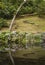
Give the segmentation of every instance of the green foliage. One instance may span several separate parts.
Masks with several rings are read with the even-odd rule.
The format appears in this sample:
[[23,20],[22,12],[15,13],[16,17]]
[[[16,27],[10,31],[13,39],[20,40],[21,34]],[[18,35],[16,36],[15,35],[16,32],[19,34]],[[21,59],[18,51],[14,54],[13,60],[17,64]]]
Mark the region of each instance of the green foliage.
[[14,14],[15,10],[14,6],[13,6],[9,3],[6,4],[2,2],[2,4],[0,1],[0,16],[4,18],[12,18],[13,14]]
[[36,46],[40,46],[41,42],[42,42],[41,35],[38,35],[34,36],[34,45]]
[[37,10],[40,17],[45,17],[45,2],[41,2],[39,6],[38,10]]
[[[36,0],[32,1],[34,0],[30,0],[26,2],[22,7],[18,14],[18,15],[27,14],[31,14],[36,13],[40,16],[45,16],[45,1],[43,0]],[[0,1],[0,16],[4,18],[12,18],[14,13],[16,13],[16,11],[20,5],[23,1],[24,0],[14,0],[16,1],[12,0],[4,0]]]
[[0,29],[4,27],[8,27],[8,23],[6,21],[6,19],[5,21],[2,17],[0,20]]
[[[15,44],[21,47],[24,47],[25,48],[27,43],[28,46],[28,44],[32,46],[40,46],[40,44],[42,43],[42,39],[41,35],[43,34],[37,35],[39,34],[34,35],[36,34],[29,34],[29,32],[27,38],[26,35],[28,34],[22,33],[24,34],[17,32],[19,33],[15,32],[17,33],[7,32],[0,32],[0,48],[4,49],[8,47],[9,43],[10,45],[10,46],[12,49]],[[30,47],[30,46],[29,45],[29,47]]]
[[45,17],[45,1],[43,0],[35,0],[35,5],[34,3],[35,7],[34,5],[35,9],[35,10],[39,17]]
[[27,7],[23,7],[18,14],[23,14],[21,15],[26,14],[32,14],[33,12],[33,11],[32,7],[25,6]]

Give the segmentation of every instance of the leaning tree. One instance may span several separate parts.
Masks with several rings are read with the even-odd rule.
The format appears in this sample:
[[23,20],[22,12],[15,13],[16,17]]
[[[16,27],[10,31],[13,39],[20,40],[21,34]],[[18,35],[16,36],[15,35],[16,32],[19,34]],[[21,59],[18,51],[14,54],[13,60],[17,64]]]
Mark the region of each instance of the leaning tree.
[[[16,12],[16,14],[14,14],[13,18],[10,25],[9,30],[11,33],[13,25],[17,15],[22,6],[26,3],[26,0],[24,0],[18,8]],[[13,65],[15,65],[14,60],[11,53],[10,42],[9,43],[10,39],[10,35],[9,34],[8,41],[9,45],[8,43],[9,48],[9,52],[8,52]]]

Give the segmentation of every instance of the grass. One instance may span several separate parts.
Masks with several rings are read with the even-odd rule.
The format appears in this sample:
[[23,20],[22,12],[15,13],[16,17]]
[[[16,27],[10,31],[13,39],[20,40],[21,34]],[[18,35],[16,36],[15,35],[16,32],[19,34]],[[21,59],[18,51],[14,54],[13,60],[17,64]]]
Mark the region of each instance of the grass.
[[[17,26],[18,26],[16,30],[18,31],[22,31],[31,32],[45,32],[45,19],[42,19],[35,16],[31,16],[33,17],[25,17],[21,19],[17,20],[16,21]],[[35,24],[26,23],[22,22],[24,21],[26,20],[30,22],[33,22]]]
[[[33,33],[38,32],[45,32],[45,19],[40,18],[36,16],[29,16],[27,17],[17,18],[13,26],[12,30],[20,31],[27,32],[35,32]],[[8,28],[4,28],[0,31],[4,31],[8,30]],[[12,23],[10,21],[12,20],[8,20],[9,24]],[[23,21],[27,21],[27,23],[25,22]]]

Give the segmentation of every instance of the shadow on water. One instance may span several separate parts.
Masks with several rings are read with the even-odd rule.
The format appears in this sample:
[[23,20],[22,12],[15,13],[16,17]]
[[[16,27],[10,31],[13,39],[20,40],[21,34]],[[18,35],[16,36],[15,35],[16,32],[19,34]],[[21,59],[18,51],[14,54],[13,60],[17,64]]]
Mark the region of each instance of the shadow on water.
[[[18,57],[14,58],[15,64],[16,65],[45,65],[45,57],[41,57],[38,59],[33,59],[21,58],[16,58]],[[11,62],[10,58],[7,58],[7,59],[1,62],[0,61],[0,65],[13,65]]]
[[[41,59],[43,60],[39,59],[37,60],[35,59],[31,60],[33,59],[27,59],[19,58],[15,58],[15,61],[16,65],[45,65],[45,60]],[[6,59],[6,60],[0,63],[0,65],[12,65],[11,61],[8,59]]]
[[[36,47],[36,50],[34,49],[33,48],[31,52],[30,49],[27,49],[25,50],[26,49],[18,51],[16,53],[12,53],[15,64],[16,65],[45,65],[45,50],[43,49],[38,49],[40,48],[37,49]],[[4,53],[0,53],[0,65],[13,65],[11,61],[8,53],[2,52]]]

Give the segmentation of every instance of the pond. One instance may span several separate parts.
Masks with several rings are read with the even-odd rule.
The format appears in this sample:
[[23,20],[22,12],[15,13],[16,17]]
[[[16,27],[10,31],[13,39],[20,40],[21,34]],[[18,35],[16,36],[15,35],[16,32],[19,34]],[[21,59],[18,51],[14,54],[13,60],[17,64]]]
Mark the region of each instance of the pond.
[[[45,65],[45,49],[41,48],[37,47],[39,48],[33,48],[20,50],[16,51],[16,53],[12,53],[15,63],[15,65]],[[0,61],[1,59],[0,64],[1,65],[13,65],[9,57],[8,53],[3,53],[5,52],[1,53],[0,54]]]

